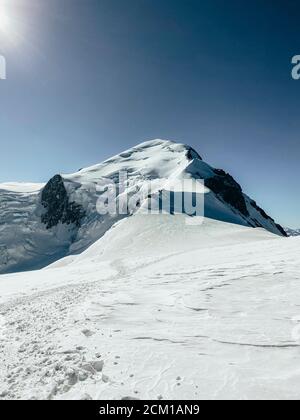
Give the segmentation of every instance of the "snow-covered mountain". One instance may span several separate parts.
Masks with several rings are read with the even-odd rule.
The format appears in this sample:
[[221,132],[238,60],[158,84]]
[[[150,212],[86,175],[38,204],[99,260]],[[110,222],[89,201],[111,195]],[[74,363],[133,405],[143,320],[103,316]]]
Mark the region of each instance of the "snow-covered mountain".
[[[121,187],[131,198],[138,192],[142,192],[149,181],[156,182],[157,188],[153,196],[163,194],[166,188],[166,180],[187,178],[204,180],[206,189],[205,200],[205,217],[229,223],[256,228],[263,228],[277,235],[286,236],[285,231],[250,198],[243,192],[241,187],[227,172],[212,167],[203,161],[199,154],[189,146],[168,141],[155,140],[143,143],[100,164],[79,171],[73,174],[63,174],[54,176],[46,185],[18,184],[0,184],[0,273],[38,269],[69,255],[75,255],[84,251],[105,234],[116,222],[130,215],[101,215],[97,210],[97,202],[103,193],[98,188],[99,182],[103,186],[112,181],[121,184],[119,177],[120,171],[127,171],[128,178]],[[156,197],[142,196],[143,200],[138,204],[141,208]],[[117,202],[121,197],[121,193],[116,198]]]
[[284,228],[284,229],[286,233],[289,237],[296,236],[300,236],[300,229]]
[[[0,275],[0,399],[93,399],[97,400],[136,399],[299,399],[299,374],[297,367],[300,343],[299,284],[299,238],[284,238],[285,232],[251,200],[231,176],[206,164],[196,152],[188,146],[158,140],[142,144],[103,163],[70,175],[56,175],[45,185],[23,184],[3,184],[0,188],[0,236],[2,271],[26,270],[46,266],[40,270]],[[150,216],[143,213],[150,200],[159,203],[172,181],[189,178],[205,180],[205,217],[202,224],[188,214],[157,214]],[[103,193],[96,187],[108,185],[110,180],[119,181],[119,170],[127,170],[129,175],[115,199],[119,202],[125,190],[131,198],[142,191],[149,180],[153,180],[156,187],[151,196],[143,195],[136,210],[128,215],[99,215],[96,202]]]

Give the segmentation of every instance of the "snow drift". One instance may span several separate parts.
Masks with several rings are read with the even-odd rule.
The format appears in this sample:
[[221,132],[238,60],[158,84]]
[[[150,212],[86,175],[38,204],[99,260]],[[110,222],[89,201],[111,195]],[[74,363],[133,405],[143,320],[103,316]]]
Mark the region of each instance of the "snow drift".
[[297,367],[300,346],[299,325],[299,238],[282,238],[261,228],[255,229],[208,219],[201,225],[192,226],[186,223],[187,215],[158,215],[148,216],[137,214],[119,222],[95,243],[80,255],[65,257],[44,270],[0,276],[0,330],[1,336],[0,399],[93,399],[97,400],[116,399],[295,399],[299,399],[299,373]]

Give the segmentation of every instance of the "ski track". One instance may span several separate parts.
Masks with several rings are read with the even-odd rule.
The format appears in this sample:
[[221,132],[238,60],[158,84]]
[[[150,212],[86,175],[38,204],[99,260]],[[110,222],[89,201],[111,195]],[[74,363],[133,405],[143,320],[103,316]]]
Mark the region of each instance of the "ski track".
[[[284,259],[265,262],[264,256],[260,259],[247,250],[242,251],[237,246],[233,248],[240,259],[238,264],[220,262],[213,265],[199,266],[192,255],[190,259],[186,252],[154,259],[129,268],[128,263],[121,259],[110,262],[117,274],[104,279],[89,281],[38,292],[3,303],[0,308],[2,330],[0,349],[1,360],[0,375],[0,399],[91,399],[150,398],[154,399],[181,398],[201,399],[262,398],[299,398],[300,371],[299,366],[300,357],[299,344],[292,339],[293,318],[299,311],[299,296],[295,292],[299,279],[299,263],[290,264],[291,255]],[[273,241],[262,249],[271,253],[275,248]]]

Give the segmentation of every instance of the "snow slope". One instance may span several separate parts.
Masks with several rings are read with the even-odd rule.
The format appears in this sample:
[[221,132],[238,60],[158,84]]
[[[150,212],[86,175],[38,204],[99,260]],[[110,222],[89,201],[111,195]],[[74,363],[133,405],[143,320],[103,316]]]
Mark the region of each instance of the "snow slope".
[[[100,164],[82,170],[73,174],[56,175],[44,186],[38,186],[7,184],[0,186],[0,273],[14,272],[41,268],[63,257],[79,254],[87,249],[100,238],[117,222],[126,216],[119,215],[99,215],[96,205],[103,193],[97,188],[100,182],[103,187],[112,182],[119,183],[129,197],[134,197],[136,193],[145,191],[149,181],[156,182],[157,189],[149,200],[146,194],[141,199],[141,207],[145,207],[150,199],[158,199],[160,193],[168,194],[166,181],[177,181],[183,179],[204,179],[206,184],[205,205],[205,217],[239,225],[263,228],[278,235],[285,235],[283,229],[278,225],[251,199],[243,193],[239,184],[228,174],[221,170],[215,169],[203,161],[199,154],[187,145],[161,140],[155,140],[143,143]],[[119,178],[119,171],[128,171],[128,180],[122,182]],[[117,196],[116,201],[120,200],[123,193]]]
[[44,270],[0,276],[0,350],[2,362],[0,366],[0,399],[118,399],[126,397],[160,399],[299,399],[300,372],[299,295],[299,238],[281,238],[262,229],[256,229],[205,219],[203,224],[187,225],[187,217],[178,215],[136,215],[119,222],[91,247],[80,255],[65,258]]
[[37,269],[45,266],[62,257],[67,253],[72,241],[72,235],[74,231],[72,227],[60,225],[50,231],[46,227],[41,221],[41,216],[43,210],[40,204],[40,192],[44,185],[40,184],[25,184],[12,183],[8,184],[0,184],[0,272],[22,271],[34,268]]
[[35,193],[40,191],[45,185],[46,184],[38,183],[25,183],[15,182],[11,182],[9,183],[0,183],[0,190],[4,190],[12,192],[21,193]]

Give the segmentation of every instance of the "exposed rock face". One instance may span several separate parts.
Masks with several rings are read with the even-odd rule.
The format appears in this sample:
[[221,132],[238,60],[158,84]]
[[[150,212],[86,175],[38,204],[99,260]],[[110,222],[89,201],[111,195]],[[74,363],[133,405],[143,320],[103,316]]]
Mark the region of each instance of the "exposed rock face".
[[283,236],[287,237],[289,236],[282,226],[281,225],[276,223],[276,226],[282,234]]
[[49,230],[60,223],[69,225],[74,224],[78,229],[81,225],[81,220],[85,217],[85,213],[81,205],[69,201],[68,195],[62,178],[60,175],[55,175],[47,184],[42,191],[41,196],[41,202],[46,210],[41,219]]
[[277,224],[275,222],[273,218],[272,218],[267,214],[266,213],[262,208],[260,208],[254,200],[251,200],[251,204],[262,216],[264,218],[273,222],[274,222],[279,231],[281,232],[283,236],[288,237],[288,235],[287,233],[281,225]]
[[194,159],[198,159],[202,161],[202,159],[200,155],[191,147],[188,147],[187,153],[186,156],[189,161],[192,161]]
[[[263,225],[250,215],[242,188],[234,179],[231,175],[220,169],[214,169],[215,176],[209,178],[205,180],[205,185],[211,190],[220,198],[231,206],[237,210],[244,216],[248,218],[248,222],[250,226],[257,227],[264,227]],[[288,236],[286,232],[283,227],[276,223],[264,210],[260,208],[254,200],[250,200],[250,205],[257,210],[264,219],[273,223],[279,231],[284,237]]]
[[269,217],[266,213],[262,208],[260,208],[254,200],[251,200],[251,204],[265,219],[269,219],[269,220],[273,221],[275,220],[270,217],[270,215]]
[[206,179],[205,184],[206,186],[227,203],[238,210],[245,216],[249,217],[249,214],[244,196],[242,190],[241,186],[236,182],[232,176],[228,174],[223,170],[215,169],[214,171],[216,176]]

